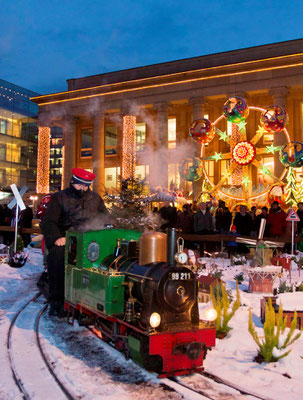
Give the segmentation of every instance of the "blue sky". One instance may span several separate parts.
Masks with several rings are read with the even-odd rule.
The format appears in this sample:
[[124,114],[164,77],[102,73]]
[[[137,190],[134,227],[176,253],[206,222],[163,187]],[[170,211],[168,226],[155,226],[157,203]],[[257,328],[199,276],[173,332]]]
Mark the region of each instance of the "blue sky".
[[1,17],[0,52],[0,78],[43,94],[67,90],[66,79],[79,77],[219,52],[276,42],[302,38],[303,0],[274,1],[264,0],[247,1],[199,0],[176,1],[146,0],[51,0],[16,0],[12,1],[0,0]]

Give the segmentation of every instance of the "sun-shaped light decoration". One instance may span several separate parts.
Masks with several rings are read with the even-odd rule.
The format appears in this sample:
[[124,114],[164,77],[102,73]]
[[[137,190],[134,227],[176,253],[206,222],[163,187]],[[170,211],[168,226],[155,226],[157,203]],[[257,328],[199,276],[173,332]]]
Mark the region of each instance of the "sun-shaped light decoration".
[[256,150],[254,145],[251,143],[247,141],[242,141],[238,143],[237,143],[232,152],[233,158],[236,163],[240,165],[247,165],[251,163],[254,159],[256,154]]

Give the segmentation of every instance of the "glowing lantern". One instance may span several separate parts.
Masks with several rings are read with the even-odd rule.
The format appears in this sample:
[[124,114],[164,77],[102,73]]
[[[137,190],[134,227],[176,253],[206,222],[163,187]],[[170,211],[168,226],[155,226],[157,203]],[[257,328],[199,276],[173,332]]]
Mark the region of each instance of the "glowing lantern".
[[284,129],[286,125],[288,120],[286,111],[280,106],[273,105],[266,108],[267,109],[261,113],[260,120],[261,126],[268,132],[278,132]]
[[247,165],[251,163],[254,159],[256,154],[256,150],[254,145],[251,143],[246,141],[242,141],[242,142],[237,143],[232,152],[233,158],[236,163],[240,165]]
[[215,129],[212,123],[207,119],[202,118],[204,119],[199,119],[192,122],[190,129],[190,136],[199,143],[208,143],[214,138],[215,130]]
[[292,141],[288,143],[280,150],[280,160],[282,164],[286,167],[290,167],[297,168],[301,167],[303,164],[303,143],[296,141]]
[[235,123],[239,123],[245,120],[247,117],[249,113],[249,109],[244,99],[240,97],[231,97],[224,103],[223,108],[223,114],[226,119],[230,122]]
[[196,157],[189,157],[184,159],[181,163],[179,167],[179,171],[180,175],[184,180],[192,182],[195,181],[199,180],[202,176],[203,170],[202,163],[200,159]]

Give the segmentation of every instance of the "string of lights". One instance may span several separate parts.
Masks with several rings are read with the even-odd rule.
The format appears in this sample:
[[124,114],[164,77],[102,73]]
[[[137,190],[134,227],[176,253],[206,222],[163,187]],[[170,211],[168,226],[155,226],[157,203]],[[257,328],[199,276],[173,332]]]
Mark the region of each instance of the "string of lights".
[[50,127],[39,127],[38,142],[38,147],[37,170],[37,193],[49,193],[49,169],[50,147]]
[[136,162],[136,116],[125,115],[127,116],[123,116],[123,129],[122,152],[122,179],[134,178]]

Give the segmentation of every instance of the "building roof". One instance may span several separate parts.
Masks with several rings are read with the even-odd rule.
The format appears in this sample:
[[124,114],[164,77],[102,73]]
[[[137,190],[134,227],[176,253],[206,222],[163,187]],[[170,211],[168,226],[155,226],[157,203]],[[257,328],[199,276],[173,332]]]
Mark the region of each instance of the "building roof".
[[203,68],[218,67],[223,65],[247,62],[266,58],[286,56],[291,54],[303,52],[303,39],[298,39],[281,42],[223,52],[167,62],[159,63],[145,66],[105,73],[73,79],[67,79],[68,90],[75,90],[102,85],[128,81],[135,79],[141,79],[169,74],[194,70]]

